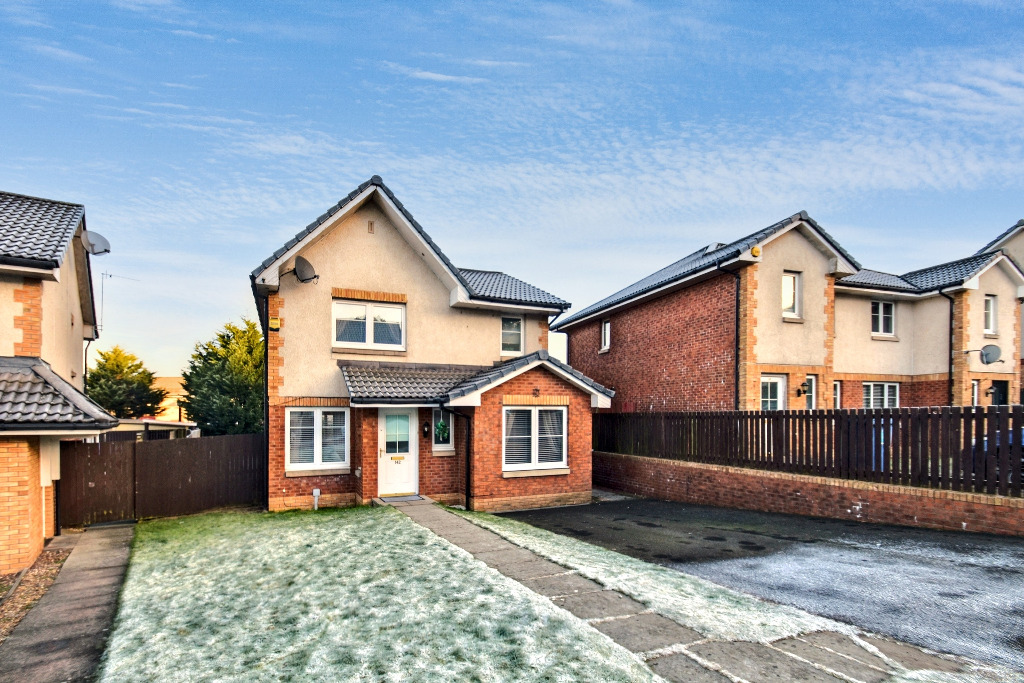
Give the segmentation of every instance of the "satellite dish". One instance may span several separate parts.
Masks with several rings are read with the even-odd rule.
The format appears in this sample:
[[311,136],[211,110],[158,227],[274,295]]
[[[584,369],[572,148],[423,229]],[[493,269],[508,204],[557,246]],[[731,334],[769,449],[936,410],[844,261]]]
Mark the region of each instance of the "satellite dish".
[[87,252],[95,256],[106,254],[111,251],[111,246],[108,240],[98,233],[91,231],[83,230],[81,236],[82,242]]
[[980,352],[980,359],[983,364],[987,365],[999,361],[1001,353],[1000,346],[988,344],[983,347]]
[[318,280],[319,277],[314,268],[305,258],[297,255],[293,271],[297,279],[302,283],[308,283]]

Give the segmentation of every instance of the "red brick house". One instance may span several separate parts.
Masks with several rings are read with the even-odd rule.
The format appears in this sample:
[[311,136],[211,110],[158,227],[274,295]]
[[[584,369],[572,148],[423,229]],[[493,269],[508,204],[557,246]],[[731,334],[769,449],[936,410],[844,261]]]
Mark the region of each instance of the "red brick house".
[[32,565],[46,541],[57,532],[56,495],[60,478],[60,440],[92,436],[117,425],[116,420],[84,395],[84,341],[97,338],[84,210],[81,205],[0,192],[0,574],[13,572]]
[[[800,213],[728,244],[713,243],[594,304],[555,322],[550,329],[568,333],[568,363],[615,392],[614,411],[755,410],[1003,404],[1019,396],[1020,320],[1019,288],[1024,284],[1024,272],[1000,250],[987,250],[963,259],[899,275],[865,269],[806,213]],[[1000,363],[985,363],[979,351],[990,344],[1001,349]]]
[[477,509],[496,510],[586,502],[591,490],[591,411],[610,406],[611,392],[547,354],[548,320],[566,309],[569,303],[507,274],[455,267],[378,176],[373,176],[283,246],[251,273],[251,282],[267,344],[268,504],[271,510],[364,504],[378,497],[420,495]]

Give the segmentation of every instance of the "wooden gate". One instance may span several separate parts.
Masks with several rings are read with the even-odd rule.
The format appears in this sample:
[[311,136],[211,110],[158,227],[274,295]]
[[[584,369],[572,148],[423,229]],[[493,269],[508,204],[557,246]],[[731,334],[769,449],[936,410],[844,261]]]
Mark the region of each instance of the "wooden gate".
[[65,441],[61,447],[61,478],[59,490],[60,525],[69,527],[142,518],[191,514],[219,507],[245,505],[262,506],[266,504],[267,469],[263,434],[136,442],[110,442],[95,444]]

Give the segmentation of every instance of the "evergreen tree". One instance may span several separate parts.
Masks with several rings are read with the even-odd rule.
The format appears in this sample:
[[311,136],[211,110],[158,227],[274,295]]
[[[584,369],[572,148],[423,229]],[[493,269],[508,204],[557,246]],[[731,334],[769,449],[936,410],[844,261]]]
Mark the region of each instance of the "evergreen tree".
[[243,318],[242,327],[229,322],[211,341],[197,344],[183,376],[183,385],[187,395],[180,401],[191,420],[195,421],[204,435],[257,433],[263,431],[264,363],[264,341],[260,331],[254,322]]
[[106,352],[100,351],[96,364],[90,371],[87,378],[86,393],[95,402],[118,418],[131,419],[157,414],[160,404],[166,396],[166,391],[152,386],[154,379],[153,373],[147,369],[139,358],[115,345],[111,350]]

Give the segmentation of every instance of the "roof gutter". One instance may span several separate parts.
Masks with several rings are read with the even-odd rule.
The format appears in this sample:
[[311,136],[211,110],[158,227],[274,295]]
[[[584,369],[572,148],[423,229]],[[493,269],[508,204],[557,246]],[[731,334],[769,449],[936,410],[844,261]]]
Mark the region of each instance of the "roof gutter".
[[27,268],[31,268],[43,270],[52,270],[59,267],[56,261],[52,260],[47,260],[24,258],[8,256],[0,256],[0,265],[6,265]]

